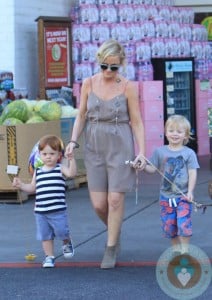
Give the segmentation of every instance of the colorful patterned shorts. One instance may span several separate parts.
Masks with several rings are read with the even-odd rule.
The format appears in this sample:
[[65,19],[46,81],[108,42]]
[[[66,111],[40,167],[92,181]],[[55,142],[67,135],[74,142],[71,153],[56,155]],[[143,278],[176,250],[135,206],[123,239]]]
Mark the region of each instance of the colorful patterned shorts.
[[192,204],[187,201],[183,198],[181,197],[169,199],[162,196],[160,196],[160,206],[162,226],[162,229],[166,238],[173,238],[177,236],[188,237],[192,235],[192,225],[191,218]]

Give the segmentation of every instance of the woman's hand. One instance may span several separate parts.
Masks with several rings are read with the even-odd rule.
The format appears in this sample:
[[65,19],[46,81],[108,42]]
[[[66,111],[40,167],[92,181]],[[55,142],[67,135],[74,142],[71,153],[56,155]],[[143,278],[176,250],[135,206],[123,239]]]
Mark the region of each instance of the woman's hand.
[[69,160],[72,160],[74,157],[74,151],[73,151],[75,147],[75,144],[73,142],[69,142],[69,143],[66,148],[64,156]]
[[143,170],[144,169],[146,165],[146,161],[144,156],[142,155],[137,155],[137,156],[133,162],[132,165],[135,169],[139,170]]

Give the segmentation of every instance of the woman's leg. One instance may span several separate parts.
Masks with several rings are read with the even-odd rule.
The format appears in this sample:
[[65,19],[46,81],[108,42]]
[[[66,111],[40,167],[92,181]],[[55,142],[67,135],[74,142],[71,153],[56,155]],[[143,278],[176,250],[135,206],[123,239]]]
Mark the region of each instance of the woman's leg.
[[123,218],[124,210],[124,203],[125,193],[120,193],[110,192],[109,194],[105,192],[90,192],[90,196],[92,204],[96,213],[103,222],[108,228],[108,233],[107,244],[101,266],[102,269],[114,268],[116,261],[119,237]]
[[122,224],[124,212],[124,201],[125,195],[124,193],[120,193],[110,192],[108,196],[108,237],[107,246],[113,246],[117,245],[117,241],[118,242]]
[[101,266],[102,269],[108,269],[113,268],[115,267],[117,254],[119,247],[119,236],[120,234],[123,217],[124,209],[124,194],[122,193],[109,193],[108,200],[108,237],[107,244]]
[[120,233],[122,221],[123,220],[124,208],[124,199],[125,195],[124,193],[120,193],[110,192],[109,194],[105,192],[90,192],[90,196],[92,204],[96,213],[103,222],[108,228],[108,240],[107,244],[108,246],[112,246],[116,245]]
[[107,226],[108,222],[108,193],[106,192],[90,192],[90,196],[93,207],[96,213],[105,225]]

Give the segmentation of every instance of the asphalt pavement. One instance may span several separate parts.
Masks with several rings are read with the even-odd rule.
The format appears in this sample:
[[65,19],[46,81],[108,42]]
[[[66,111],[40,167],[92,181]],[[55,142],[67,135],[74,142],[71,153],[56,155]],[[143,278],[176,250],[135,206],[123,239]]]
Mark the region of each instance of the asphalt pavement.
[[[33,212],[34,199],[32,195],[24,204],[0,203],[0,218],[1,222],[0,231],[1,240],[0,251],[0,282],[2,289],[0,296],[1,300],[19,299],[23,300],[28,299],[54,300],[79,299],[141,299],[147,300],[160,299],[175,299],[176,295],[168,296],[160,288],[156,279],[155,270],[158,261],[161,255],[170,245],[169,240],[162,237],[160,225],[158,196],[160,179],[160,174],[151,175],[141,172],[138,178],[138,188],[127,194],[126,199],[124,220],[121,235],[121,252],[118,257],[117,266],[114,270],[103,270],[99,268],[104,251],[107,233],[105,227],[95,215],[90,202],[87,186],[84,185],[77,189],[67,191],[67,200],[71,233],[75,249],[75,256],[70,260],[65,260],[62,255],[62,250],[60,241],[55,241],[56,268],[52,269],[43,269],[41,265],[44,257],[40,242],[35,239],[35,224]],[[202,250],[212,262],[212,241],[211,220],[212,207],[208,207],[204,214],[199,210],[193,213],[193,235],[191,239],[191,243]],[[210,156],[199,157],[200,167],[197,184],[195,191],[195,201],[211,205],[212,201],[208,193],[208,183],[211,178]],[[212,299],[212,282],[200,297],[189,299]],[[26,261],[25,256],[30,253],[36,254],[36,259],[31,262]]]

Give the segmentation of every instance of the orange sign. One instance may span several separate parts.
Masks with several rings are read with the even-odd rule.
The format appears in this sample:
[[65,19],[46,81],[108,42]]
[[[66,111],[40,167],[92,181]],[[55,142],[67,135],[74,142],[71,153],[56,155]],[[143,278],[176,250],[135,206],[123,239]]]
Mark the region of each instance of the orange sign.
[[48,88],[55,88],[63,86],[69,86],[70,84],[69,51],[68,46],[69,48],[69,33],[67,27],[46,27],[44,32],[45,44],[45,82],[46,80],[45,86]]

